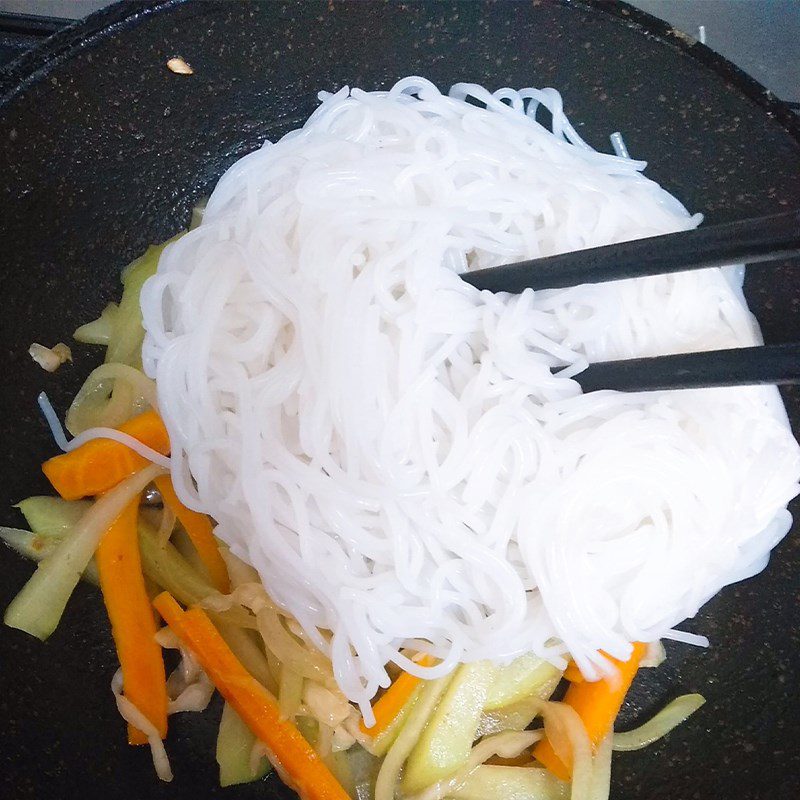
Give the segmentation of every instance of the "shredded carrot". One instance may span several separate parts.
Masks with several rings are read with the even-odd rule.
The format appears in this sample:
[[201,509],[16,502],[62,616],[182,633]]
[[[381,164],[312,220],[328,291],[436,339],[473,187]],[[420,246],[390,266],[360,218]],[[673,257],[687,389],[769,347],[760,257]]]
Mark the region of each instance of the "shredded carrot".
[[165,505],[169,507],[178,519],[193,543],[203,564],[206,568],[213,583],[220,592],[227,594],[230,590],[230,582],[226,565],[213,534],[211,522],[208,516],[194,511],[185,506],[177,496],[169,476],[163,475],[154,481]]
[[[108,439],[94,439],[71,451],[47,460],[42,467],[44,473],[61,497],[70,501],[99,494],[111,488],[125,478],[133,474],[148,464],[147,460],[121,443]],[[168,434],[162,421],[155,411],[149,410],[132,418],[119,427],[119,431],[126,433],[160,453],[167,454],[170,450]]]
[[[403,671],[373,706],[372,709],[375,716],[375,724],[368,729],[362,719],[360,726],[363,733],[375,737],[385,731],[400,712],[422,679]],[[435,662],[432,657],[426,655],[418,662],[422,666],[432,666]]]
[[[163,739],[167,730],[167,695],[165,670],[161,649],[155,640],[157,627],[146,589],[140,561],[137,527],[139,497],[137,496],[125,509],[104,535],[96,552],[96,559],[103,597],[112,627],[112,633],[122,670],[124,694],[156,728]],[[129,744],[147,744],[147,736],[129,724],[128,729]]]
[[302,800],[348,800],[349,796],[293,723],[281,717],[277,701],[253,676],[248,673],[227,645],[204,611],[198,607],[185,612],[168,592],[163,592],[152,602],[172,630],[194,654],[216,687],[258,739],[266,746],[281,778],[296,791]]
[[[616,675],[596,681],[583,681],[571,683],[562,701],[569,705],[577,712],[585,727],[593,747],[596,748],[611,730],[630,686],[646,651],[646,644],[637,642],[633,644],[632,654],[626,662],[611,658],[617,670]],[[548,740],[544,739],[537,744],[533,752],[535,758],[562,780],[569,780],[571,768],[559,759]]]
[[566,669],[563,674],[563,678],[572,683],[580,683],[584,681],[583,675],[575,662],[571,660],[568,664]]

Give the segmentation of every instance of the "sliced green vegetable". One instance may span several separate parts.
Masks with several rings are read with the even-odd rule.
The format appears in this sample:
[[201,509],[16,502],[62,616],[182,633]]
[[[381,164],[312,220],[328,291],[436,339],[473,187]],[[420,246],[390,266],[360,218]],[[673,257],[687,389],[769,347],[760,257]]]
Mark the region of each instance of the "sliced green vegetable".
[[430,785],[457,772],[468,760],[489,689],[495,676],[495,669],[489,661],[461,665],[457,670],[451,683],[425,728],[409,758],[403,780],[403,791],[410,794],[418,792]]
[[555,778],[548,770],[538,768],[483,765],[474,769],[458,789],[450,793],[449,798],[459,798],[459,800],[487,800],[487,798],[496,798],[504,800],[566,800],[570,795],[570,785]]
[[224,640],[248,672],[273,694],[277,693],[277,684],[271,673],[264,653],[257,642],[257,635],[252,631],[243,629],[229,622],[222,616],[213,612],[208,612]]
[[170,539],[171,542],[190,566],[211,585],[213,585],[207,569],[194,545],[185,530],[177,525]]
[[[51,553],[56,547],[62,537],[49,537],[30,531],[11,528],[0,527],[0,539],[22,556],[38,563]],[[83,573],[82,578],[95,586],[99,586],[99,577],[94,559],[92,559]]]
[[217,593],[208,581],[198,574],[170,542],[159,542],[156,530],[149,525],[139,523],[139,540],[144,574],[171,594],[184,605],[199,605],[203,599]]
[[75,340],[87,344],[107,346],[110,340],[115,322],[119,309],[118,305],[112,302],[107,305],[101,313],[100,317],[79,327],[74,334]]
[[498,668],[496,677],[487,694],[484,711],[488,712],[518,702],[534,695],[545,700],[549,698],[561,679],[562,671],[542,659],[532,655],[523,655],[507,666]]
[[91,505],[91,501],[66,501],[59,497],[43,496],[32,496],[15,505],[22,513],[33,532],[44,537],[51,537],[62,538],[71,532]]
[[699,694],[686,694],[675,699],[641,726],[630,731],[613,733],[613,751],[628,751],[637,750],[645,747],[664,736],[694,713],[706,702],[704,697]]
[[223,787],[248,783],[259,780],[270,770],[270,764],[266,757],[261,756],[254,772],[252,768],[252,752],[257,739],[229,703],[224,703],[216,744],[216,759],[219,766],[220,785]]
[[7,625],[27,632],[43,640],[54,631],[62,615],[70,596],[91,559],[102,536],[127,505],[163,470],[153,465],[127,478],[96,501],[76,524],[71,535],[61,541],[38,565],[34,573],[6,610],[4,620]]
[[161,255],[166,246],[182,236],[183,232],[161,244],[148,247],[144,254],[132,262],[122,272],[123,293],[117,313],[114,315],[112,328],[108,343],[105,361],[126,364],[141,369],[141,350],[144,334],[141,317],[140,300],[141,289],[145,281],[155,273]]
[[371,749],[375,756],[381,757],[386,753],[394,742],[397,736],[415,705],[424,683],[415,688],[408,700],[392,721],[388,727],[372,740]]
[[339,783],[349,796],[353,797],[355,793],[355,787],[354,780],[348,755],[346,751],[340,751],[336,752],[331,752],[321,758]]
[[[222,597],[218,591],[190,565],[170,542],[160,542],[157,531],[152,525],[140,518],[139,533],[139,540],[143,571],[146,577],[171,594],[183,604],[188,606],[201,605],[205,599]],[[236,626],[255,629],[256,625],[254,618],[240,606],[235,606],[225,611],[217,612],[217,620],[221,619]]]
[[542,702],[538,697],[533,696],[500,709],[482,713],[477,732],[478,736],[500,733],[504,731],[522,731],[526,729],[541,711]]
[[360,746],[350,747],[346,754],[349,762],[353,783],[353,789],[352,796],[358,800],[373,800],[375,793],[375,785],[378,772],[381,764],[380,760]]
[[453,674],[422,683],[418,699],[409,713],[408,717],[382,762],[375,781],[374,800],[394,800],[399,776],[404,764],[418,743],[421,735],[432,718],[447,688],[453,680]]
[[0,539],[22,556],[36,562],[41,561],[46,554],[56,546],[54,542],[27,530],[4,527],[0,527]]

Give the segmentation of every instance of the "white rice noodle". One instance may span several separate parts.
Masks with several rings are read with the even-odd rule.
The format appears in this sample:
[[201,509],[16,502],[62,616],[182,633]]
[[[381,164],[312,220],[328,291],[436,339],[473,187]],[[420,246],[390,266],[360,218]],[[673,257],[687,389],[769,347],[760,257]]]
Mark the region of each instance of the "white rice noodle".
[[68,442],[60,421],[46,394],[42,391],[37,398],[38,403],[56,443],[62,451],[69,452],[94,439],[108,439],[116,441],[126,446],[147,460],[165,469],[171,469],[171,460],[127,434],[112,428],[102,427],[88,428]]
[[119,712],[125,721],[132,725],[142,732],[147,738],[151,751],[154,767],[157,775],[162,781],[171,782],[173,775],[164,744],[156,728],[138,708],[126,697],[122,693],[122,670],[118,669],[112,679],[111,686]]
[[87,429],[70,440],[65,449],[68,453],[89,441],[96,439],[109,439],[124,445],[149,461],[165,469],[170,469],[171,463],[169,457],[165,456],[144,444],[132,436],[116,429],[104,427],[96,427]]
[[[237,161],[218,183],[199,226],[166,248],[142,295],[145,371],[157,381],[159,404],[172,444],[171,472],[177,493],[186,504],[213,517],[232,553],[256,568],[273,598],[330,658],[340,688],[368,714],[368,701],[388,680],[388,661],[427,678],[447,673],[458,662],[489,658],[503,663],[530,651],[557,663],[568,651],[588,678],[600,677],[606,665],[600,651],[624,659],[633,641],[679,638],[699,644],[708,640],[672,630],[724,586],[759,571],[791,523],[785,504],[799,491],[800,455],[775,387],[628,394],[601,391],[584,396],[569,377],[593,361],[756,344],[761,337],[741,293],[741,270],[735,267],[514,295],[480,293],[457,278],[459,271],[692,228],[701,220],[641,173],[645,163],[592,150],[575,132],[554,89],[488,90],[460,83],[447,96],[423,78],[409,77],[383,93],[344,89],[328,95],[303,128]],[[430,669],[401,656],[404,647],[433,652],[442,662]],[[550,130],[534,119],[542,106],[553,116]]]

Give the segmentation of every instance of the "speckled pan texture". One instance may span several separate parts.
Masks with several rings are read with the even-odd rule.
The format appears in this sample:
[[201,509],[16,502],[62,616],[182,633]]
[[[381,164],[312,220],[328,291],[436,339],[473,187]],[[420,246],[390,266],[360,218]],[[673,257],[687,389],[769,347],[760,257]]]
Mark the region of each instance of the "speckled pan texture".
[[[76,346],[74,364],[47,376],[25,354],[30,341],[67,341],[77,322],[93,317],[118,291],[118,270],[149,243],[164,239],[186,223],[190,208],[233,160],[300,123],[314,107],[317,91],[349,84],[377,90],[412,72],[446,85],[465,79],[493,86],[555,86],[563,93],[568,114],[591,144],[609,150],[607,134],[621,129],[632,154],[651,163],[648,174],[713,222],[800,206],[800,143],[792,119],[738,71],[656,21],[627,8],[557,2],[357,3],[250,4],[205,2],[116,6],[65,32],[17,65],[6,78],[0,112],[0,200],[3,387],[0,427],[5,456],[0,491],[0,523],[21,522],[11,503],[46,488],[37,464],[54,449],[35,409],[35,395],[44,388],[62,411],[98,354]],[[701,691],[709,702],[689,723],[652,748],[615,758],[612,796],[617,799],[797,798],[800,779],[799,540],[796,529],[778,548],[766,573],[716,597],[685,628],[707,634],[714,644],[708,652],[669,644],[666,665],[639,678],[623,723],[628,725],[682,692]],[[44,646],[15,631],[0,630],[0,796],[8,799],[95,798],[290,798],[276,779],[242,789],[219,790],[212,745],[219,707],[204,715],[174,716],[168,744],[176,779],[169,787],[155,781],[146,750],[129,748],[108,687],[116,662],[98,593],[80,587],[58,632]],[[746,288],[769,342],[800,340],[800,278],[788,266],[754,272]],[[6,605],[32,569],[10,552],[2,551],[0,603]],[[192,76],[173,75],[164,64],[178,54],[195,68]],[[786,394],[792,420],[800,422],[799,397]]]

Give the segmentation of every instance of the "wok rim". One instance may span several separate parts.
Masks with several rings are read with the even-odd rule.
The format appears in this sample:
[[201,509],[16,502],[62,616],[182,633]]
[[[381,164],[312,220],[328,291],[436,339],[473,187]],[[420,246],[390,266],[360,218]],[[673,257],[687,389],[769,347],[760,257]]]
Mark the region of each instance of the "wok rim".
[[[190,0],[119,0],[112,4],[68,25],[10,63],[0,77],[0,113],[22,94],[27,88],[43,79],[55,68],[95,42],[127,27],[133,20],[146,18],[184,4]],[[790,106],[752,76],[723,56],[687,34],[674,28],[671,24],[627,3],[616,0],[548,0],[554,3],[590,12],[603,14],[659,43],[676,49],[726,81],[765,112],[766,116],[785,130],[800,144],[800,115],[794,113]]]

